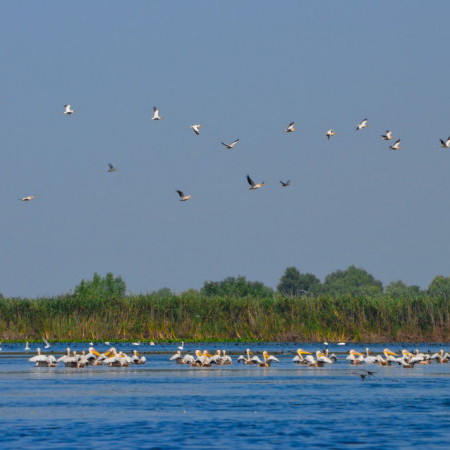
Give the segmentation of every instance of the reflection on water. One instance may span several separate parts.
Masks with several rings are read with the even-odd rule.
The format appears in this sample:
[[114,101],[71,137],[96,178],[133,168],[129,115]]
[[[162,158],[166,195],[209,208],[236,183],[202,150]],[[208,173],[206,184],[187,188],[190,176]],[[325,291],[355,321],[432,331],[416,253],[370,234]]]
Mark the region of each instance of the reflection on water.
[[[125,368],[91,367],[85,369],[51,368],[36,368],[26,360],[32,355],[17,355],[14,351],[22,351],[22,345],[4,345],[0,357],[0,417],[2,428],[0,443],[2,448],[34,447],[107,448],[202,448],[211,447],[260,448],[311,446],[342,448],[350,445],[356,447],[450,447],[450,364],[441,364],[404,369],[398,366],[370,366],[377,373],[363,382],[359,375],[362,369],[350,366],[340,354],[337,364],[321,368],[308,368],[291,363],[295,344],[250,345],[256,351],[266,349],[279,352],[280,363],[269,368],[236,365],[206,368],[180,366],[168,361],[169,353],[160,353],[177,350],[175,345],[141,346],[139,350],[147,353],[148,365]],[[243,344],[200,344],[191,348],[223,348],[240,353],[248,346]],[[435,351],[441,347],[424,344],[419,349]],[[62,353],[66,345],[59,345],[50,349]],[[301,344],[305,348],[312,350],[319,346]],[[81,345],[71,345],[76,350],[86,349]],[[400,344],[391,344],[392,349],[402,348]],[[372,346],[379,352],[385,346]],[[346,350],[329,347],[331,351]],[[120,349],[128,350],[123,344]]]

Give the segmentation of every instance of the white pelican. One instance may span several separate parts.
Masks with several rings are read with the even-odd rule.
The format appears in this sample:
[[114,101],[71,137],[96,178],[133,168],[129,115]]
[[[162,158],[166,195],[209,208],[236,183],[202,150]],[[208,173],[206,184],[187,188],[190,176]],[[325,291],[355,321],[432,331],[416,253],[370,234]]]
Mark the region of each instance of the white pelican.
[[184,341],[182,341],[181,346],[176,347],[180,350],[184,350]]
[[448,148],[446,149],[450,148],[450,137],[448,137],[447,140],[440,139],[441,147],[444,148]]
[[402,147],[400,147],[400,143],[401,139],[398,139],[394,144],[389,147],[389,149],[394,150],[398,150]]
[[185,195],[183,191],[179,190],[175,191],[177,192],[180,198],[180,201],[186,201],[192,198],[192,196],[190,195]]
[[368,120],[367,118],[363,120],[357,125],[356,130],[360,130],[368,127]]
[[412,361],[414,355],[407,350],[405,349],[403,350],[402,351],[402,356],[398,358],[396,358],[396,362],[402,365],[404,369],[405,368],[414,368],[415,362]]
[[316,360],[322,367],[324,363],[328,364],[332,364],[333,362],[333,360],[326,355],[328,354],[325,354],[320,351],[316,351]]
[[337,345],[340,346],[344,346],[347,344],[344,342],[338,342]]
[[137,346],[141,345],[141,341],[140,340],[137,342],[133,342],[132,345]]
[[134,364],[138,364],[142,365],[146,363],[146,359],[144,356],[140,356],[140,354],[136,351],[138,350],[133,350],[133,355],[131,358]]
[[383,135],[381,135],[381,138],[384,140],[391,140],[393,139],[393,135],[392,131],[388,130],[385,131],[387,132]]
[[296,126],[295,128],[294,122],[290,122],[288,126],[285,130],[286,134],[287,133],[295,132],[296,130]]
[[65,364],[66,364],[66,359],[70,357],[70,349],[69,346],[66,350],[66,354],[65,354],[59,358],[57,360],[58,363],[61,362]]
[[153,346],[156,344],[152,341],[150,341],[149,345]]
[[290,185],[291,181],[290,179],[288,180],[285,182],[284,182],[280,180],[280,182],[282,186],[282,187],[286,187]]
[[222,365],[231,365],[232,363],[232,358],[228,355],[227,355],[225,350],[222,350]]
[[361,364],[364,360],[364,356],[363,354],[352,349],[352,350],[349,351],[349,355],[345,358],[348,360],[349,360],[352,365],[357,365]]
[[76,112],[77,111],[72,109],[70,104],[66,104],[65,106],[64,104],[64,112],[62,112],[66,115],[70,115],[69,116]]
[[89,351],[85,356],[88,362],[88,364],[93,365],[101,355],[101,354],[93,348],[92,346],[88,349]]
[[263,351],[263,361],[260,360],[258,356],[254,356],[252,359],[258,363],[259,367],[270,367],[271,363],[274,362],[279,362],[279,360],[275,357],[271,355],[266,351]]
[[31,195],[27,196],[24,197],[18,199],[24,202],[34,200],[36,197],[34,195]]
[[227,149],[233,149],[237,143],[238,143],[240,139],[238,138],[239,139],[235,139],[232,143],[228,144],[227,144],[223,142],[221,142],[223,146],[224,145]]
[[379,359],[379,363],[382,365],[391,365],[392,362],[396,362],[396,358],[398,355],[387,348],[386,347],[383,351],[383,353],[385,357],[385,359],[384,360],[381,356]]
[[380,356],[372,356],[371,357],[369,348],[366,348],[366,355],[364,358],[364,363],[369,364],[373,364],[379,362],[380,362]]
[[311,355],[311,353],[300,348],[296,350],[297,355],[292,359],[292,361],[297,363],[298,364],[307,364],[307,362],[303,355]]
[[193,124],[195,125],[191,125],[190,127],[198,137],[199,133],[200,135],[200,128],[202,128],[202,125],[200,124]]
[[30,349],[28,341],[27,340],[26,345],[24,350],[26,351],[30,351],[32,349]]
[[200,350],[196,350],[195,353],[196,355],[196,359],[191,363],[191,367],[192,366],[211,367],[211,361],[212,355],[207,352],[205,349],[202,353]]
[[325,135],[326,136],[329,141],[331,137],[336,135],[335,131],[331,129],[327,130],[327,131]]
[[151,119],[152,120],[161,120],[164,118],[159,115],[159,111],[157,107],[155,105],[153,108],[153,115]]
[[105,341],[104,344],[108,346],[110,345],[110,342],[109,341]]
[[246,176],[248,182],[251,187],[250,186],[249,190],[255,190],[263,186],[264,186],[265,182],[264,181],[258,184],[255,184],[253,180],[251,179],[249,175]]
[[44,338],[42,338],[45,345],[43,345],[45,346],[43,347],[47,349],[51,347],[50,343],[43,337]]
[[2,351],[2,350],[1,346],[2,342],[0,342],[0,351]]
[[450,360],[450,354],[448,353],[444,353],[444,351],[442,348],[440,351],[434,354],[429,358],[432,359],[436,359],[438,363],[442,364],[443,363],[448,363]]
[[109,168],[108,169],[107,171],[110,173],[117,171],[118,169],[114,167],[111,163],[108,163]]
[[[28,359],[30,362],[34,362],[36,367],[49,367],[49,366],[52,362],[53,361],[46,356],[41,354],[41,349],[37,347],[37,355]],[[54,356],[53,359],[54,361]]]
[[245,357],[244,355],[240,355],[237,360],[238,364],[241,360],[246,365],[252,365],[258,363],[255,361],[250,356],[252,353],[249,348],[248,349],[247,347]]

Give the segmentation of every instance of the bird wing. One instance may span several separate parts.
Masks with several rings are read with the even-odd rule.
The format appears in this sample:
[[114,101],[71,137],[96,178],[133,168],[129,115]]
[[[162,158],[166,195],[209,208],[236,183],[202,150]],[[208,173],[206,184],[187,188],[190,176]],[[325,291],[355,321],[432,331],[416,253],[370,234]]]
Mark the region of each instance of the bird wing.
[[43,340],[46,346],[50,346],[49,342],[43,337]]
[[239,142],[240,139],[239,138],[235,140],[229,145],[234,145],[238,142]]
[[249,184],[253,187],[255,184],[253,180],[251,179],[249,175],[246,176],[246,177]]
[[176,191],[181,198],[185,196],[184,195],[183,191],[178,190]]

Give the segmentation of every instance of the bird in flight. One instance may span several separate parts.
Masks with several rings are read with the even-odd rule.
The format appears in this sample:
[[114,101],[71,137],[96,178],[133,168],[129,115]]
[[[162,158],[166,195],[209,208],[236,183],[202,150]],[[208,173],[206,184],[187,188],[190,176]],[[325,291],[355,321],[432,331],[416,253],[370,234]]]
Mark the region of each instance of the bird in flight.
[[108,163],[109,169],[106,171],[110,172],[114,172],[118,170],[118,169],[114,167],[111,163]]
[[335,136],[335,134],[336,134],[334,130],[330,129],[328,130],[327,130],[326,134],[325,134],[328,140],[333,136]]
[[223,142],[222,141],[222,145],[223,145],[228,149],[233,149],[237,143],[238,143],[240,139],[239,138],[235,140],[232,143],[228,144],[227,144]]
[[191,199],[191,195],[185,195],[183,191],[178,190],[175,192],[177,192],[180,198],[180,201],[186,201],[190,199]]
[[284,182],[280,180],[280,182],[282,186],[282,187],[286,187],[290,185],[291,181],[292,180],[286,180],[288,181]]
[[66,104],[65,106],[64,104],[64,111],[63,113],[67,115],[71,115],[76,112],[76,111],[72,109],[70,104]]
[[389,149],[394,150],[399,150],[401,148],[400,145],[400,141],[402,140],[398,139],[394,144],[389,147]]
[[295,132],[296,131],[296,127],[294,126],[294,122],[290,122],[288,126],[285,130],[286,134],[287,133]]
[[200,124],[194,124],[196,125],[191,125],[190,128],[192,128],[192,129],[197,136],[200,134],[200,128],[203,126]]
[[264,181],[256,185],[249,175],[246,176],[248,182],[251,187],[250,186],[249,190],[255,190],[263,186],[264,186],[265,182]]
[[450,137],[448,137],[447,140],[440,139],[441,147],[444,148],[448,148],[446,149],[450,148]]
[[24,201],[30,201],[36,198],[35,197],[34,195],[33,195],[29,195],[31,196],[26,196],[19,199],[19,200]]
[[361,130],[361,129],[369,127],[368,126],[368,120],[367,118],[363,120],[357,125],[356,130]]
[[389,130],[388,129],[384,135],[381,135],[381,138],[384,140],[391,140],[393,139],[393,135],[392,131]]
[[44,348],[50,348],[51,345],[50,344],[46,339],[47,338],[42,337],[44,338],[42,338],[45,345],[44,344]]
[[153,108],[153,115],[151,119],[152,120],[162,120],[163,118],[163,117],[159,115],[159,110],[155,105]]

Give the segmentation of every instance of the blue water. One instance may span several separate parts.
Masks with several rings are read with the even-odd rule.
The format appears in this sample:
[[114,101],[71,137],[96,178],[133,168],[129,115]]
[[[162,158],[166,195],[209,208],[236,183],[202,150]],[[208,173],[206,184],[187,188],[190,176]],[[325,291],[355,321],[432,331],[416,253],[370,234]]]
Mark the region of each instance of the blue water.
[[[147,365],[127,368],[89,367],[85,369],[53,368],[37,368],[26,360],[36,352],[23,353],[23,344],[3,345],[0,355],[0,424],[0,448],[131,448],[289,448],[301,446],[311,447],[402,448],[450,448],[450,364],[435,364],[407,369],[397,366],[350,366],[341,353],[336,364],[322,368],[308,368],[291,363],[293,353],[299,344],[262,344],[190,344],[185,346],[189,350],[223,348],[237,354],[243,353],[248,346],[255,351],[269,350],[276,353],[281,362],[269,368],[238,365],[198,368],[177,365],[167,360],[179,344],[171,344],[137,347],[148,359]],[[423,344],[407,348],[437,351],[441,346]],[[375,375],[362,381],[359,375],[366,368],[376,371]],[[51,351],[63,353],[67,344],[52,345]],[[348,351],[350,347],[330,347],[330,351]],[[372,345],[370,350],[381,351],[386,345]],[[305,345],[301,348],[316,350],[322,345]],[[128,351],[136,347],[120,344],[118,348]],[[87,345],[70,345],[75,350],[87,349]],[[402,349],[402,344],[389,344],[392,350]],[[102,352],[107,348],[104,344],[95,346]],[[358,345],[351,347],[363,351],[365,346]]]

